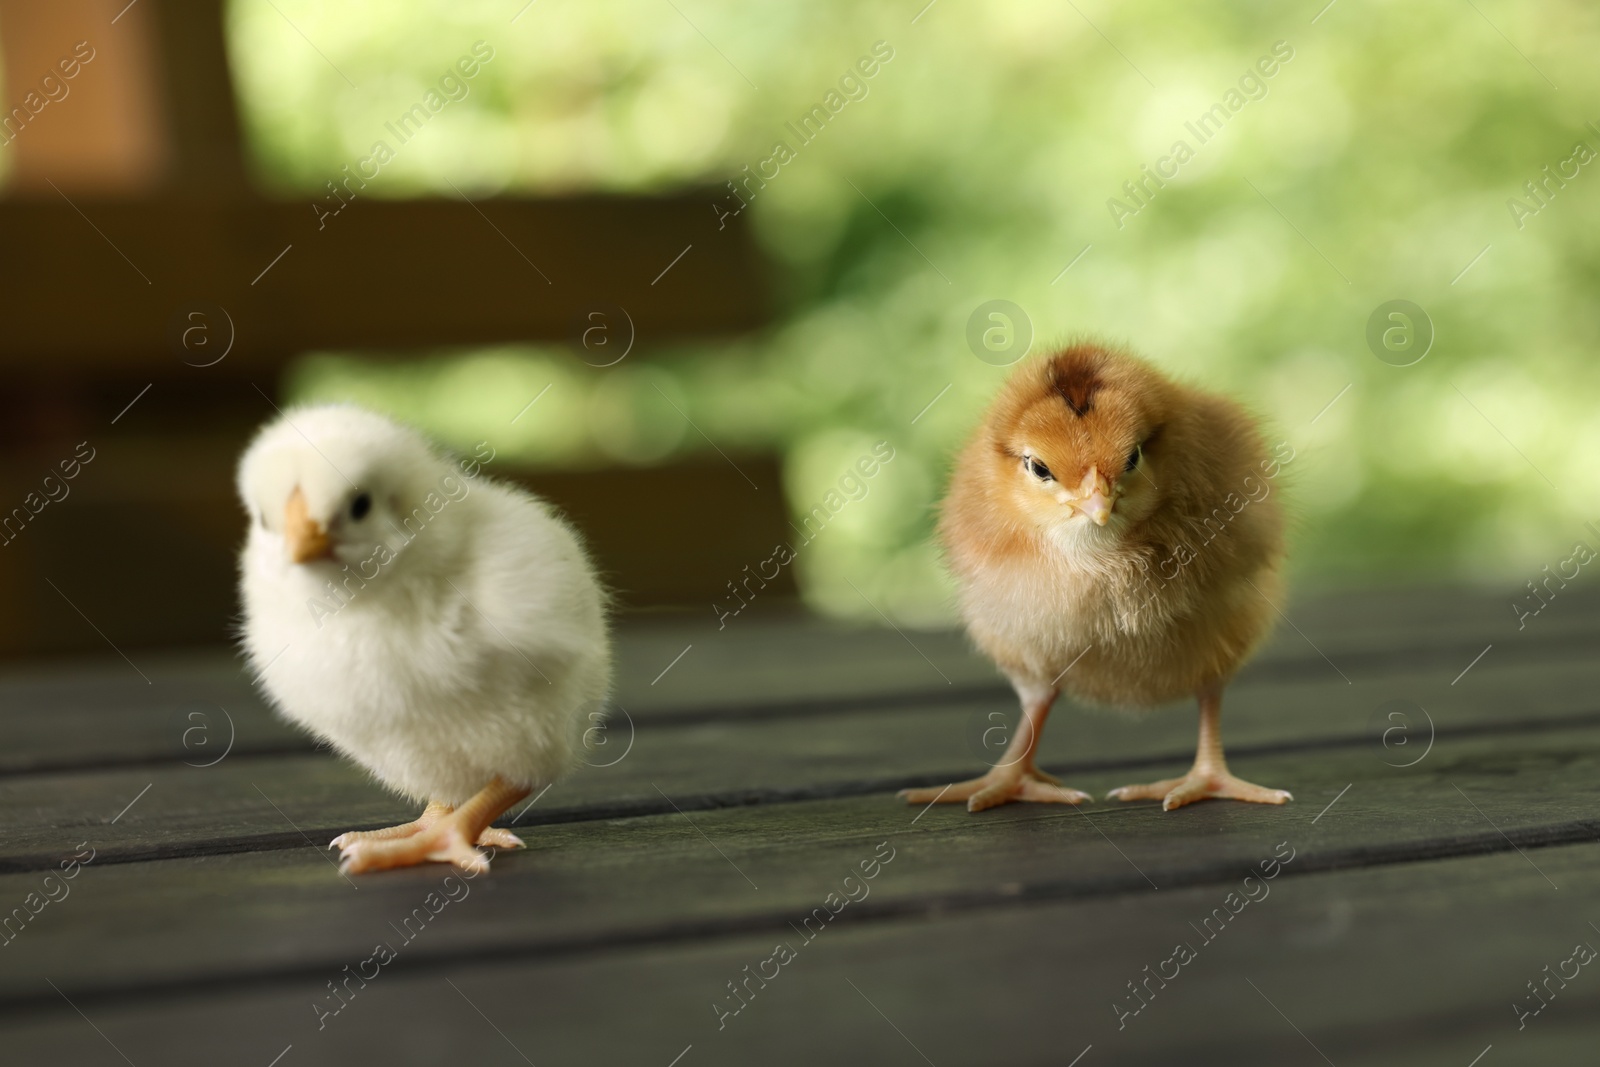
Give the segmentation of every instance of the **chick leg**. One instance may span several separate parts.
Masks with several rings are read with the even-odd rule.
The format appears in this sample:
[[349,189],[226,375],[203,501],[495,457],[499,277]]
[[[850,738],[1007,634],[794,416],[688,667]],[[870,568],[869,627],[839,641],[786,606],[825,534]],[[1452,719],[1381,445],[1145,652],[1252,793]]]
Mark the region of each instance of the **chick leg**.
[[460,807],[439,816],[427,826],[407,836],[395,838],[358,839],[345,846],[341,853],[341,872],[354,873],[414,865],[426,862],[446,862],[468,871],[482,871],[488,868],[489,858],[474,847],[475,842],[521,847],[524,842],[505,830],[488,835],[493,820],[531,792],[529,788],[514,786],[496,777],[477,794]]
[[1258,803],[1282,804],[1293,799],[1289,792],[1255,785],[1233,776],[1226,766],[1220,732],[1221,682],[1214,682],[1202,687],[1197,694],[1200,708],[1199,737],[1194,765],[1183,778],[1164,780],[1148,784],[1124,786],[1111,791],[1107,797],[1122,800],[1161,799],[1165,811],[1207,798],[1233,799]]
[[906,789],[898,794],[912,804],[966,801],[970,813],[1014,801],[1076,804],[1091,799],[1089,794],[1063,786],[1057,779],[1038,769],[1035,763],[1035,753],[1045,722],[1058,691],[1053,687],[1015,684],[1024,710],[1017,734],[1012,738],[1002,761],[981,777],[936,788]]

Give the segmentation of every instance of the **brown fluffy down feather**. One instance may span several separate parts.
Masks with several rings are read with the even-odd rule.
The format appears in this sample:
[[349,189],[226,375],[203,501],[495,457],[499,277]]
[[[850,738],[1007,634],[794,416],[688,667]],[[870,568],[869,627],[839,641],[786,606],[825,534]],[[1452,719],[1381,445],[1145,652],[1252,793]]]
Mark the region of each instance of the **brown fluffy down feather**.
[[[1145,707],[1192,695],[1207,681],[1227,681],[1268,632],[1281,590],[1284,522],[1275,479],[1293,451],[1269,449],[1255,421],[1234,401],[1177,383],[1133,355],[1092,344],[1079,344],[1020,364],[959,456],[938,529],[959,588],[962,614],[977,645],[1016,682],[1047,686],[1053,681],[1080,700],[1114,706]],[[1098,525],[1068,502],[1092,467],[1108,478],[1116,498],[1106,525]],[[1043,481],[1024,466],[1025,455],[1047,467],[1053,479]],[[1131,453],[1143,446],[1135,469],[1123,472]]]

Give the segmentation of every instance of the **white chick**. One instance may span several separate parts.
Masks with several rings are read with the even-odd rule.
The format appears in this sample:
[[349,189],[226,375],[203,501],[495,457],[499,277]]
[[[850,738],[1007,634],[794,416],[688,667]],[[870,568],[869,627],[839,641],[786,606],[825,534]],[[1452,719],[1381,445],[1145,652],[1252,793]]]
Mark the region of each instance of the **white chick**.
[[294,409],[262,430],[241,459],[237,485],[252,524],[241,558],[244,646],[256,676],[282,713],[360,764],[388,787],[428,806],[416,821],[387,829],[345,833],[334,839],[346,871],[359,872],[437,861],[481,871],[489,860],[474,844],[522,847],[516,835],[490,826],[510,806],[555,779],[574,762],[590,719],[609,693],[611,665],[606,596],[577,534],[540,499],[477,473],[494,452],[480,444],[477,458],[453,462],[415,431],[357,407],[329,405]]

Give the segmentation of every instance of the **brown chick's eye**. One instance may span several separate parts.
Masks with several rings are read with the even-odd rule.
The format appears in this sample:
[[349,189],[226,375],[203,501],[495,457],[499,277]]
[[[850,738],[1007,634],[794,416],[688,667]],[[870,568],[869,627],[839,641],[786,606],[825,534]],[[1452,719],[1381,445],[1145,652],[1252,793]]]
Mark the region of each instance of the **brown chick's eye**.
[[1142,446],[1135,446],[1128,456],[1125,465],[1124,473],[1130,472],[1135,468],[1142,457]]
[[1053,476],[1048,467],[1031,456],[1026,456],[1024,460],[1025,467],[1037,478],[1042,481],[1048,481],[1053,480]]
[[357,521],[361,520],[369,513],[372,501],[369,493],[361,493],[355,497],[350,506],[350,513],[352,518]]

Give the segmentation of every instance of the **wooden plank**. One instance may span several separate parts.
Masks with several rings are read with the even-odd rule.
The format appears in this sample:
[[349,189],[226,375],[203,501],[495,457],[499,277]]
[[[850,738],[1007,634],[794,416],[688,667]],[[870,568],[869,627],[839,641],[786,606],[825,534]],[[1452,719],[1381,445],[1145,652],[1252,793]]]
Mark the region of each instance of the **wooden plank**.
[[[1297,781],[1301,802],[1283,809],[1215,802],[1170,814],[1153,804],[1079,810],[1015,805],[977,816],[947,806],[920,813],[884,796],[543,827],[529,835],[530,850],[500,856],[468,921],[449,923],[414,953],[442,966],[493,958],[539,958],[733,936],[778,926],[807,909],[886,840],[894,852],[893,871],[853,913],[886,922],[915,915],[992,911],[1052,901],[1126,897],[1148,904],[1186,886],[1231,885],[1281,840],[1295,843],[1294,874],[1522,849],[1541,868],[1538,851],[1600,835],[1600,728],[1524,738],[1511,749],[1500,738],[1441,743],[1433,757],[1410,771],[1395,771],[1353,752],[1290,754],[1238,761],[1240,772],[1265,781]],[[208,984],[248,984],[260,975],[311,976],[352,956],[449,873],[441,867],[346,881],[319,847],[117,864],[113,853],[134,817],[163,822],[170,818],[154,791],[113,827],[97,817],[58,835],[52,858],[58,862],[84,842],[98,851],[59,910],[44,912],[6,946],[0,1004],[34,1004],[36,975],[45,970],[70,994],[110,1002],[165,985],[179,991],[199,975]],[[0,875],[0,901],[22,901],[44,876],[34,871]],[[1128,776],[1103,774],[1084,783],[1102,789]],[[273,798],[288,811],[296,798]]]
[[[1444,586],[1384,586],[1342,590],[1298,589],[1286,611],[1296,624],[1319,643],[1339,648],[1348,640],[1352,649],[1379,646],[1426,648],[1439,644],[1476,641],[1537,642],[1575,629],[1595,639],[1600,622],[1600,590],[1577,585],[1555,590],[1546,609],[1521,621],[1512,604],[1538,605],[1525,586],[1510,584],[1503,587]],[[1294,634],[1280,619],[1279,638]],[[1596,537],[1581,529],[1572,532],[1592,540]],[[1529,579],[1544,575],[1531,573]]]
[[[718,635],[685,634],[678,615],[678,625],[627,624],[617,630],[617,705],[639,720],[692,722],[772,712],[824,710],[843,700],[867,708],[881,699],[924,701],[948,687],[891,631],[848,629],[793,617],[748,621],[745,627]],[[134,667],[117,656],[13,665],[0,676],[0,773],[158,759],[203,760],[182,747],[190,711],[209,710],[223,739],[227,738],[226,722],[217,710],[224,707],[238,728],[235,752],[278,751],[304,735],[273,717],[235,656],[221,653],[143,653]],[[972,655],[959,634],[919,635],[919,644],[940,654],[966,699],[974,691],[1008,700],[1007,691],[988,664]]]
[[[686,708],[721,702],[726,694],[746,702],[770,700],[779,693],[803,697],[901,692],[934,693],[946,688],[990,684],[1004,690],[1005,683],[958,631],[911,631],[905,636],[880,628],[856,629],[799,620],[734,617],[719,631],[709,605],[702,620],[672,618],[653,628],[644,618],[630,622],[631,656],[618,657],[622,691],[648,680],[689,642],[696,648],[658,684],[664,693],[677,695]],[[1491,642],[1497,647],[1477,665],[1490,665],[1506,656],[1555,660],[1591,656],[1600,649],[1600,593],[1572,589],[1520,633],[1510,608],[1513,592],[1445,589],[1407,589],[1305,597],[1286,607],[1293,624],[1281,623],[1259,655],[1243,671],[1240,682],[1312,675],[1328,681],[1340,678],[1323,653],[1348,673],[1391,673],[1427,667],[1439,670],[1447,683]]]
[[[1320,1062],[1311,1044],[1335,1063],[1467,1063],[1492,1042],[1510,1062],[1580,1062],[1555,1056],[1593,1038],[1600,995],[1589,972],[1519,1033],[1511,1007],[1544,965],[1567,958],[1575,941],[1594,941],[1584,905],[1600,888],[1600,869],[1590,845],[1534,850],[1540,871],[1516,852],[1332,873],[1309,872],[1324,825],[1269,833],[1227,876],[1199,885],[1094,899],[1029,901],[1027,887],[1006,897],[1005,869],[993,870],[995,906],[959,912],[931,909],[882,918],[869,911],[878,899],[930,875],[906,840],[865,901],[848,906],[809,944],[791,928],[839,886],[840,870],[813,866],[807,889],[728,938],[688,937],[594,953],[497,953],[497,933],[541,909],[527,906],[546,892],[484,881],[407,944],[388,928],[437,883],[409,878],[402,894],[381,900],[344,889],[349,930],[319,921],[308,931],[284,904],[305,892],[294,879],[260,885],[243,938],[219,922],[210,935],[219,962],[234,948],[261,956],[253,925],[323,949],[313,965],[282,950],[245,982],[199,971],[178,989],[149,986],[108,997],[70,983],[81,962],[65,953],[9,966],[8,1051],[112,1059],[86,1018],[133,1062],[267,1062],[289,1045],[304,1064],[379,1057],[390,1063],[430,1063],[442,1052],[516,1063],[508,1042],[533,1062],[669,1062],[692,1044],[693,1063],[920,1062],[912,1045],[936,1063],[991,1062],[1001,1046],[1008,1062],[1065,1063],[1093,1044],[1097,1062],[1170,1063],[1186,1054],[1198,1062]],[[1273,840],[1291,840],[1295,859],[1208,944],[1196,929],[1257,864],[1273,856]],[[397,958],[331,1018],[313,1008],[347,964],[358,966],[382,940],[401,943]],[[1120,1030],[1113,1004],[1182,942],[1198,947],[1193,961]],[[721,1028],[712,1004],[733,1002],[726,983],[744,978],[780,941],[798,945],[794,959]],[[128,925],[99,930],[149,958],[164,958],[180,931],[150,930],[130,912]],[[62,908],[101,906],[89,868]],[[483,951],[442,958],[439,942],[472,937]],[[840,855],[871,856],[871,834]],[[73,1000],[70,1009],[44,978]]]
[[[801,617],[752,616],[718,631],[712,623],[695,629],[675,614],[656,624],[641,616],[618,630],[617,723],[685,724],[833,714],[843,708],[919,715],[934,707],[961,707],[989,727],[989,712],[1012,715],[1014,702],[1002,678],[955,632],[916,633],[912,645],[894,631],[843,627]],[[1356,684],[1347,687],[1317,654],[1293,647],[1299,636],[1283,633],[1228,692],[1225,721],[1230,738],[1253,743],[1310,736],[1350,736],[1385,699],[1407,698],[1449,719],[1471,722],[1580,713],[1598,709],[1591,696],[1600,664],[1582,652],[1591,640],[1585,613],[1575,623],[1497,646],[1451,685],[1482,647],[1482,630],[1428,653],[1396,649],[1381,633],[1363,653],[1353,646],[1365,630],[1318,636],[1343,641],[1341,663]],[[0,675],[0,774],[171,760],[203,763],[214,757],[229,734],[224,708],[236,729],[234,752],[241,754],[309,750],[309,740],[271,715],[231,655],[144,653],[136,669],[117,657],[11,667]],[[1164,714],[1140,721],[1163,730],[1159,743],[1141,726],[1128,743],[1155,747],[1187,743],[1189,720]],[[1100,735],[1094,733],[1053,759],[1099,751]],[[1059,726],[1046,735],[1052,745],[1061,735]]]
[[[980,772],[985,762],[984,740],[1005,741],[1001,727],[1016,719],[1011,699],[1003,694],[989,701],[865,710],[844,707],[803,715],[689,722],[620,721],[596,741],[589,766],[556,784],[522,820],[524,826],[671,811],[674,803],[688,810],[887,792],[906,785],[935,784]],[[233,718],[258,747],[237,751],[210,768],[226,738],[224,719],[196,701],[150,715],[166,729],[164,756],[144,764],[101,763],[98,769],[0,776],[0,865],[39,866],[64,828],[106,820],[148,785],[151,793],[120,827],[115,857],[136,858],[159,854],[287,847],[300,840],[295,825],[322,841],[343,830],[379,826],[409,818],[406,806],[370,782],[362,770],[330,755],[297,750],[302,743],[284,726],[276,736],[249,732],[274,720]],[[1509,660],[1454,689],[1429,676],[1331,687],[1307,681],[1238,687],[1226,709],[1225,730],[1235,761],[1256,754],[1329,751],[1388,771],[1427,753],[1430,719],[1412,712],[1403,722],[1382,717],[1390,699],[1411,693],[1428,713],[1437,739],[1485,735],[1517,740],[1536,731],[1595,722],[1594,686],[1600,666],[1588,663],[1510,667]],[[1058,714],[1042,741],[1041,760],[1082,787],[1110,772],[1130,777],[1185,765],[1193,752],[1194,712],[1179,708],[1140,718],[1102,713]],[[181,753],[184,731],[195,728],[189,750]],[[1299,780],[1271,783],[1299,792]],[[13,737],[20,744],[38,743],[36,735]]]

